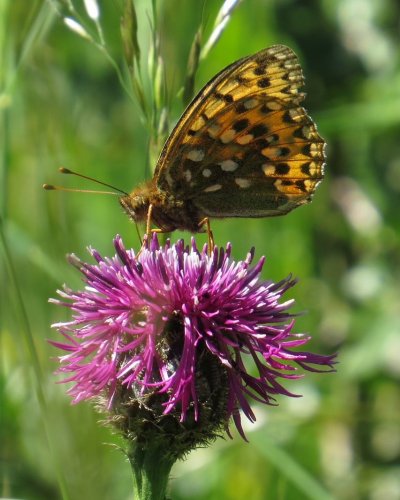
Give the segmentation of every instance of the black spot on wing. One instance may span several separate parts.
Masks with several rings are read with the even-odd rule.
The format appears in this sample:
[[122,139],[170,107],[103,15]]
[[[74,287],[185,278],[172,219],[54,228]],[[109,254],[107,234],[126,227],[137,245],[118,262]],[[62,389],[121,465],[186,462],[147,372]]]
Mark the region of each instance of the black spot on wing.
[[297,187],[303,192],[307,192],[307,190],[305,186],[304,180],[297,180],[295,183],[296,187]]
[[243,102],[239,102],[239,103],[235,105],[235,110],[237,114],[241,114],[246,112],[247,111],[246,107],[245,107]]
[[233,102],[234,99],[233,98],[230,94],[224,94],[217,92],[214,95],[216,99],[222,100],[227,103],[229,104]]
[[257,83],[258,87],[262,88],[266,88],[266,87],[270,86],[270,79],[266,77],[257,81]]
[[235,76],[234,80],[241,85],[247,84],[248,80],[240,75],[236,75],[238,76]]
[[307,137],[305,137],[303,129],[303,126],[302,126],[298,128],[293,132],[293,136],[299,138],[303,139],[307,139]]
[[290,153],[290,149],[287,147],[281,147],[279,152],[279,156],[281,157],[286,156]]
[[261,65],[257,67],[253,70],[254,75],[259,76],[264,75],[266,71],[266,67],[265,65]]
[[301,165],[301,172],[306,175],[309,176],[311,175],[310,170],[310,163],[308,162]]
[[245,129],[249,126],[249,120],[247,119],[241,119],[234,122],[233,127],[233,129],[237,132],[243,131]]
[[256,138],[262,136],[266,134],[268,130],[267,126],[263,124],[258,124],[249,129],[249,134],[253,135]]
[[286,175],[288,174],[290,170],[290,166],[286,163],[277,163],[275,167],[275,174],[280,175]]
[[283,115],[283,121],[286,123],[294,123],[295,121],[291,115],[289,111],[286,111]]

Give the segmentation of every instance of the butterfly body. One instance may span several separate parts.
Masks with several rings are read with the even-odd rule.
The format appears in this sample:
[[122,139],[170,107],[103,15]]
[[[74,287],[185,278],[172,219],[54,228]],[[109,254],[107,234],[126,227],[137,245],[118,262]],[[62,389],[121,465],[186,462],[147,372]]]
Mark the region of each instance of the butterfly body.
[[160,190],[155,184],[153,179],[147,183],[140,185],[128,195],[120,198],[120,203],[131,219],[136,223],[147,222],[150,206],[152,207],[151,216],[151,221],[164,232],[170,232],[178,229],[183,230],[187,230],[194,233],[201,231],[201,222],[205,216],[201,216],[199,212],[190,201],[179,200],[169,193]]
[[309,202],[323,175],[325,143],[318,133],[314,123],[300,104],[305,95],[298,90],[303,86],[304,80],[297,57],[289,47],[276,45],[233,63],[218,74],[203,88],[188,107],[167,140],[158,161],[153,179],[133,190],[131,194],[122,198],[120,202],[131,218],[138,222],[147,220],[151,205],[151,221],[164,231],[183,229],[195,232],[202,230],[199,225],[205,217],[219,218],[230,217],[264,217],[282,215],[301,205]]

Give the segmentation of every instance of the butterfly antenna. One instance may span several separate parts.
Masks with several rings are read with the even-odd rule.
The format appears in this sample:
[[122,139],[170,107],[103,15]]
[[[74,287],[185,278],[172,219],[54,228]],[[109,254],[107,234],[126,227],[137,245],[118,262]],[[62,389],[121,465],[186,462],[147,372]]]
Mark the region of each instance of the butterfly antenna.
[[93,193],[102,194],[106,194],[119,195],[117,194],[129,195],[126,192],[114,186],[91,177],[75,172],[63,167],[59,168],[60,173],[74,175],[78,177],[86,179],[96,183],[110,188],[114,190],[113,192],[105,191],[86,190],[65,188],[65,187],[46,184],[43,185],[43,188],[47,190],[54,190],[74,192]]
[[43,184],[43,189],[48,190],[55,190],[60,191],[85,193],[96,194],[103,194],[119,196],[120,194],[116,192],[109,191],[89,190],[82,189],[68,188],[61,186],[47,184]]

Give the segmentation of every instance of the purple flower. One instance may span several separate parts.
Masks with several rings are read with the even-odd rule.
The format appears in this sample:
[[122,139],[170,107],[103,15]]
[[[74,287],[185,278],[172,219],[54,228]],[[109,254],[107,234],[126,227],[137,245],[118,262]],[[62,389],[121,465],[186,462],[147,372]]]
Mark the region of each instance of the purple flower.
[[[203,402],[199,398],[199,376],[200,357],[210,356],[224,372],[226,383],[226,401],[225,414],[228,420],[231,416],[243,437],[239,412],[240,408],[251,422],[255,419],[248,398],[271,405],[278,394],[294,396],[282,386],[278,379],[294,379],[302,376],[297,371],[299,367],[310,371],[333,370],[334,356],[326,356],[295,350],[308,342],[309,336],[293,333],[294,318],[288,311],[294,300],[281,301],[282,295],[296,283],[289,277],[277,283],[261,280],[260,275],[265,258],[251,267],[254,251],[250,252],[245,260],[236,262],[231,257],[231,245],[227,245],[226,250],[215,247],[209,256],[206,247],[199,252],[193,238],[190,248],[182,242],[160,246],[155,234],[150,242],[137,257],[133,250],[126,250],[119,235],[113,240],[117,254],[112,258],[103,258],[94,248],[89,251],[98,264],[88,264],[71,255],[70,260],[83,274],[86,286],[83,291],[75,292],[67,288],[58,292],[62,299],[50,302],[72,308],[73,321],[54,324],[67,341],[50,343],[67,352],[60,359],[59,372],[69,375],[62,382],[74,382],[69,391],[74,403],[97,396],[105,396],[111,409],[119,388],[124,387],[141,396],[155,393],[164,395],[162,414],[179,410],[181,423],[186,420],[189,408],[193,409],[195,421],[200,417]],[[254,366],[249,373],[245,358],[251,358]]]

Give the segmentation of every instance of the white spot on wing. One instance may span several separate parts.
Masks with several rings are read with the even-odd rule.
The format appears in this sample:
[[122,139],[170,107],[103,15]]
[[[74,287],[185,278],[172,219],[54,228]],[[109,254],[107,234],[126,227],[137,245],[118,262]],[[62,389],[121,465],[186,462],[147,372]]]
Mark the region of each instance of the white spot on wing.
[[292,60],[289,59],[284,62],[284,67],[287,69],[292,69],[296,67],[296,64],[293,64]]
[[250,98],[243,102],[244,106],[247,110],[255,108],[258,104],[258,100],[254,98]]
[[289,73],[288,77],[289,81],[298,81],[300,77],[301,79],[301,74],[297,71],[293,71]]
[[202,116],[199,116],[192,125],[191,128],[196,131],[197,131],[204,126],[206,122]]
[[204,151],[201,149],[193,149],[187,153],[187,158],[195,162],[199,162],[202,161],[205,155]]
[[282,51],[283,52],[277,52],[274,54],[275,58],[280,59],[280,60],[285,59],[287,58],[287,54],[286,53]]
[[311,131],[311,127],[310,127],[306,125],[302,127],[302,133],[305,138],[310,139],[311,139],[312,136]]
[[211,138],[216,138],[218,135],[221,129],[221,127],[217,124],[216,123],[211,125],[208,128],[208,133]]
[[165,174],[168,185],[171,187],[174,185],[174,180],[172,178],[170,173],[168,169],[166,169],[166,173]]
[[318,164],[314,161],[313,161],[309,163],[309,171],[311,176],[315,175],[318,171]]
[[271,176],[275,174],[275,170],[276,170],[274,165],[266,163],[262,165],[262,167],[263,171],[266,176]]
[[239,166],[238,163],[232,160],[228,159],[221,162],[218,164],[220,165],[222,170],[227,172],[231,172],[235,171],[238,167]]
[[270,158],[278,158],[282,156],[285,152],[282,148],[278,147],[272,147],[274,146],[267,148],[266,147],[263,151],[262,149],[262,154],[267,157]]
[[208,187],[203,190],[205,192],[214,192],[219,190],[223,187],[222,186],[221,184],[215,184]]
[[189,170],[185,170],[184,173],[185,178],[188,183],[191,181],[192,177],[192,172]]
[[285,192],[286,189],[284,185],[283,184],[281,179],[277,179],[274,183],[274,185],[277,190],[283,192],[281,191]]
[[250,143],[254,138],[255,137],[251,134],[248,134],[241,136],[237,138],[236,142],[241,145],[246,145]]
[[202,175],[207,178],[211,176],[212,172],[210,169],[206,168],[204,170],[203,168]]
[[235,183],[241,188],[247,188],[251,185],[251,181],[249,179],[239,178],[235,178]]
[[304,185],[307,191],[312,191],[319,182],[315,182],[317,181],[310,179],[306,179],[302,182],[304,182]]
[[320,153],[320,145],[316,143],[312,143],[310,146],[310,155],[313,156],[318,156]]
[[282,105],[276,101],[269,101],[271,102],[267,102],[266,105],[270,111],[276,111],[282,109]]
[[220,137],[221,142],[225,144],[231,142],[237,134],[237,132],[233,129],[229,129],[222,133]]
[[289,110],[289,114],[291,118],[295,121],[300,121],[304,116],[304,112],[303,108],[294,108]]

